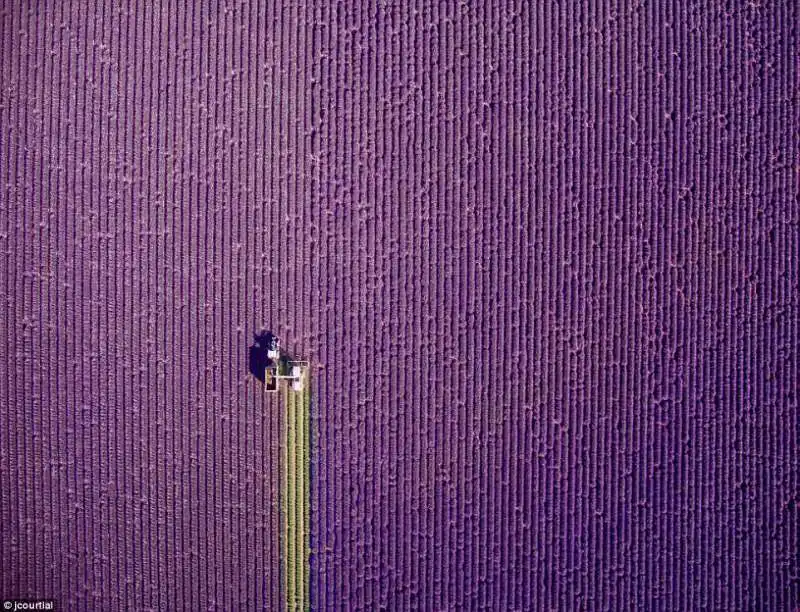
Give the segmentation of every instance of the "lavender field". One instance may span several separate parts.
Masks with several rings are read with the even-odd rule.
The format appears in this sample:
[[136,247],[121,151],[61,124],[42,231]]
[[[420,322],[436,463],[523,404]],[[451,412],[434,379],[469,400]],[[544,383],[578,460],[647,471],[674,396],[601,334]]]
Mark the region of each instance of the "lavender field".
[[287,407],[249,371],[255,335],[269,329],[312,367],[308,592],[312,609],[395,610],[793,610],[800,607],[800,436],[799,419],[800,273],[798,5],[791,2],[586,2],[486,0],[192,2],[8,0],[0,9],[0,598],[49,598],[62,610],[277,610],[286,605],[280,573],[281,428]]

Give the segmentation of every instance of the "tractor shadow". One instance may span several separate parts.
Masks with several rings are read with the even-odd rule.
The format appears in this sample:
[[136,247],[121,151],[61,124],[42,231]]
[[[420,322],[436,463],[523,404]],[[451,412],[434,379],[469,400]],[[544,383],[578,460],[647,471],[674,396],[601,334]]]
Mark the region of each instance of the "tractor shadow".
[[261,382],[265,382],[264,373],[265,375],[265,369],[271,362],[268,356],[268,352],[275,336],[271,331],[263,331],[255,334],[254,343],[249,349],[249,369],[251,374]]

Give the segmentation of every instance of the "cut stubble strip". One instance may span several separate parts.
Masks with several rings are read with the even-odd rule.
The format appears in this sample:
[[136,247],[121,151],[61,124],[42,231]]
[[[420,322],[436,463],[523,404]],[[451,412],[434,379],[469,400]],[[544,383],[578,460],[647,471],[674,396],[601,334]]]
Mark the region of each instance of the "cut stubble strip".
[[308,489],[310,468],[309,430],[310,426],[310,385],[307,378],[303,391],[295,391],[287,384],[284,395],[284,404],[286,408],[285,427],[283,433],[284,486],[282,491],[284,520],[283,540],[284,588],[286,609],[292,611],[309,609],[310,604],[308,595],[310,547],[308,542],[309,508],[309,493]]

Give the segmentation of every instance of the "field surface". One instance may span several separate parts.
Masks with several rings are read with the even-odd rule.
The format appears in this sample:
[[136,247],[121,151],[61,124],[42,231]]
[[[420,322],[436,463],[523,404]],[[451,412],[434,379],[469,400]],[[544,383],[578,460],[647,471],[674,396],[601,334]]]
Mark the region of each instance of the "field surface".
[[266,395],[248,368],[255,335],[268,328],[312,368],[307,471],[311,507],[297,520],[310,530],[311,564],[296,571],[315,609],[534,610],[792,610],[800,606],[798,367],[800,292],[798,9],[794,2],[321,1],[273,2],[9,1],[0,6],[0,597],[54,597],[61,610],[276,610],[282,605],[280,496],[286,403]]

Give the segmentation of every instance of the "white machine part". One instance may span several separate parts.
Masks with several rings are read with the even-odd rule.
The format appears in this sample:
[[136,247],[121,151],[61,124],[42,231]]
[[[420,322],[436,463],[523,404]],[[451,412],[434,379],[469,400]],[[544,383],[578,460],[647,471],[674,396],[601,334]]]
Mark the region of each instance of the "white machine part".
[[307,362],[302,362],[298,363],[292,363],[291,368],[292,390],[297,391],[303,391],[306,383],[306,369],[308,366]]

